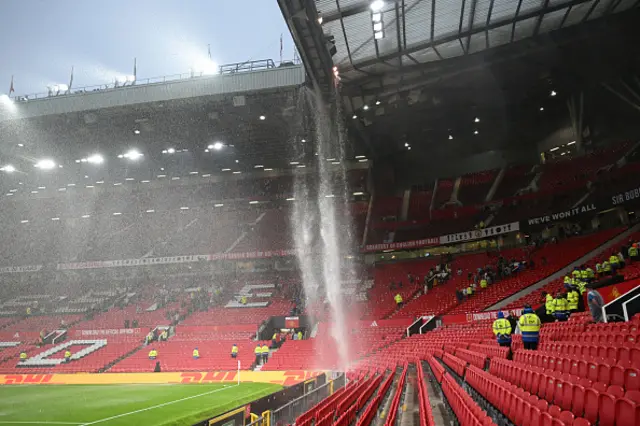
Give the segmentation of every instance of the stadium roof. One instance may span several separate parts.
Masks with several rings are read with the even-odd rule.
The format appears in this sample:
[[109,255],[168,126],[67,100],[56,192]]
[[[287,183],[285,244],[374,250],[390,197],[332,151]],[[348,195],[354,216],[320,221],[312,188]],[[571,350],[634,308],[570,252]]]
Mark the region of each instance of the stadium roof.
[[[339,76],[345,114],[351,126],[372,149],[371,157],[387,160],[390,154],[400,154],[408,144],[414,149],[400,157],[397,169],[423,169],[429,160],[443,162],[443,155],[451,160],[490,151],[531,149],[530,161],[535,161],[538,142],[570,124],[567,102],[585,93],[585,114],[596,120],[616,114],[620,118],[634,111],[602,87],[603,82],[617,80],[640,70],[640,33],[636,30],[640,17],[640,2],[636,0],[544,0],[540,1],[470,0],[386,0],[378,18],[371,8],[374,0],[278,0],[311,80],[319,86],[327,85],[331,91],[333,72]],[[377,20],[382,22],[382,36],[375,37]],[[415,168],[406,161],[416,161]]]
[[333,37],[337,51],[332,61],[338,66],[342,80],[350,81],[376,74],[396,71],[404,67],[424,64],[445,59],[471,54],[574,25],[622,11],[638,5],[636,0],[611,1],[589,0],[398,0],[316,0],[316,6],[324,33]]

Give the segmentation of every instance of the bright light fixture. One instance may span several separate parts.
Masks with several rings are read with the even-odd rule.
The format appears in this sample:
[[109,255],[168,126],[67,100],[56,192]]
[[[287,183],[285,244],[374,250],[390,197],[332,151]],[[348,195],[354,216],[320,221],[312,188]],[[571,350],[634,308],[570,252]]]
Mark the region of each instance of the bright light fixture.
[[94,188],[96,187],[92,185],[88,185],[85,187],[91,189],[89,188]]
[[540,107],[539,109],[540,111],[544,111],[544,107]]
[[175,148],[169,148],[165,151],[169,154],[172,154],[176,152]]
[[241,171],[234,171],[233,174],[241,174]]
[[58,221],[61,219],[58,217],[54,217],[50,219],[53,221]]
[[554,147],[552,148],[548,151],[553,152],[559,149],[559,147]]
[[264,168],[264,165],[263,165],[257,164],[259,165],[255,165],[254,168],[258,169],[259,168]]
[[134,130],[134,134],[139,135],[140,134],[140,130],[136,129]]
[[369,109],[369,106],[365,104],[363,107],[363,111],[364,109],[365,111]]
[[274,169],[270,168],[265,168],[264,171],[271,171]]
[[453,136],[451,135],[449,135],[448,138],[449,140],[453,140]]
[[371,2],[370,7],[373,12],[379,12],[384,8],[385,4],[386,3],[382,0],[373,0],[375,1]]
[[405,142],[404,146],[407,147],[409,147],[409,144]]
[[231,171],[231,169],[229,168],[224,168],[220,171],[224,172],[227,171]]
[[171,180],[178,180],[181,178],[179,177],[175,176],[177,177],[172,177]]
[[552,97],[557,95],[557,91],[556,93],[553,89],[552,91],[551,89],[550,96],[552,96]]
[[148,209],[150,210],[146,210],[146,213],[153,213],[156,211],[153,209]]
[[210,150],[221,150],[224,146],[225,145],[221,142],[215,142],[215,143],[208,145],[207,149],[208,148]]
[[123,184],[120,182],[116,182],[118,183],[114,183],[114,186],[120,186]]
[[21,223],[24,224],[28,223],[30,221],[28,220],[21,220]]
[[384,33],[381,31],[377,31],[379,32],[374,32],[374,37],[376,40],[380,40],[380,39],[384,38]]
[[196,175],[199,173],[197,171],[193,171],[188,174],[192,175]]
[[377,100],[379,101],[375,101],[377,102],[374,104],[379,105],[381,104],[381,101]]
[[475,130],[474,133],[476,135],[479,133],[478,130]]
[[364,193],[362,192],[354,192],[353,195],[356,196],[364,195]]
[[262,121],[263,121],[267,118],[263,115],[262,115],[258,117],[260,118],[259,119]]
[[253,200],[255,201],[250,201],[249,204],[257,204],[260,202],[258,201]]
[[289,198],[287,198],[286,201],[295,201],[295,198],[291,197]]
[[85,215],[80,216],[83,218],[90,218],[90,215],[89,214],[85,214]]
[[373,13],[371,17],[373,22],[375,23],[377,22],[381,22],[382,15],[380,14],[382,13]]
[[211,174],[203,174],[202,176],[203,178],[207,178],[211,176]]
[[7,173],[12,173],[16,170],[14,166],[9,164],[10,165],[3,166],[5,167],[0,168],[0,171],[3,171]]
[[[368,162],[368,159],[364,158],[366,159],[360,159],[357,161],[362,162]],[[407,148],[410,149],[410,147]]]
[[576,143],[576,141],[572,141],[568,143],[566,144],[568,145],[572,145]]
[[128,153],[123,154],[123,157],[128,159],[132,161],[135,161],[139,159],[144,155],[135,149],[132,149],[127,152]]
[[305,165],[298,165],[295,167],[300,168],[304,168],[307,166]]
[[297,165],[300,163],[296,161],[292,161],[291,163],[290,161],[290,165]]
[[180,210],[189,210],[189,207],[183,206],[184,207],[180,207]]
[[357,115],[354,114],[352,117],[352,119],[357,119],[358,118]]
[[325,198],[333,198],[336,196],[332,194],[327,194],[329,195],[325,195]]
[[215,207],[222,207],[225,205],[221,203],[218,203],[213,206]]
[[86,161],[91,164],[101,164],[104,162],[104,158],[99,154],[94,154],[86,158]]
[[49,170],[54,169],[56,165],[54,161],[50,159],[45,159],[38,161],[35,165],[35,167],[44,170]]
[[120,212],[115,212],[114,211],[113,216],[118,216],[123,214]]
[[302,139],[301,141],[302,143],[306,143],[306,139]]
[[356,158],[354,159],[360,159],[365,158],[367,157],[363,155],[359,155],[354,157]]
[[126,181],[133,181],[136,179],[129,177],[125,178]]

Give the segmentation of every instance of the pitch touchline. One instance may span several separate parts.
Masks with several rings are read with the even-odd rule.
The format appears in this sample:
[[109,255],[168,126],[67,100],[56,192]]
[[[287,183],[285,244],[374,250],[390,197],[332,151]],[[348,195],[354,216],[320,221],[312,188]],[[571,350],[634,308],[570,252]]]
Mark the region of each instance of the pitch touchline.
[[63,425],[82,425],[82,423],[74,422],[66,422],[46,421],[0,421],[0,424],[42,424]]
[[203,396],[215,393],[233,388],[239,386],[238,384],[233,384],[235,385],[214,390],[200,394],[187,397],[172,401],[141,409],[130,412],[117,415],[92,422],[84,423],[66,423],[69,424],[74,424],[78,425],[85,426],[101,423],[111,420],[142,412],[143,412],[157,408],[160,408],[169,405]]

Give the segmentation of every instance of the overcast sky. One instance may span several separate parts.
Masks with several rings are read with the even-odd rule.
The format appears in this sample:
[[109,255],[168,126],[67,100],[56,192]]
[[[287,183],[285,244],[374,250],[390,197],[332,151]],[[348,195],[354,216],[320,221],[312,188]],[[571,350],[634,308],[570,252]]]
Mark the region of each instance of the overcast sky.
[[137,79],[189,72],[192,65],[205,64],[208,58],[207,45],[210,44],[212,60],[221,65],[249,60],[272,59],[278,63],[280,55],[280,34],[284,35],[283,59],[293,59],[294,46],[276,0],[3,0],[2,5],[3,20],[0,31],[0,94],[8,92],[13,74],[15,95],[46,92],[46,85],[68,84],[72,65],[74,69],[73,87],[112,83],[115,77],[133,74],[133,57],[137,58]]

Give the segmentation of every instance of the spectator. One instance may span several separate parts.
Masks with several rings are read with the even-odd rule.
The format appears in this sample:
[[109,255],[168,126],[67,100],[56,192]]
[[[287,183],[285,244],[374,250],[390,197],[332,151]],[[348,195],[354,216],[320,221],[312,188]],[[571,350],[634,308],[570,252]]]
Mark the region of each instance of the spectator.
[[604,301],[602,297],[598,291],[594,289],[590,289],[587,296],[587,300],[593,321],[598,323],[603,321],[603,311]]
[[231,357],[235,359],[236,358],[237,358],[238,353],[238,349],[237,344],[234,343],[232,347],[231,353]]

